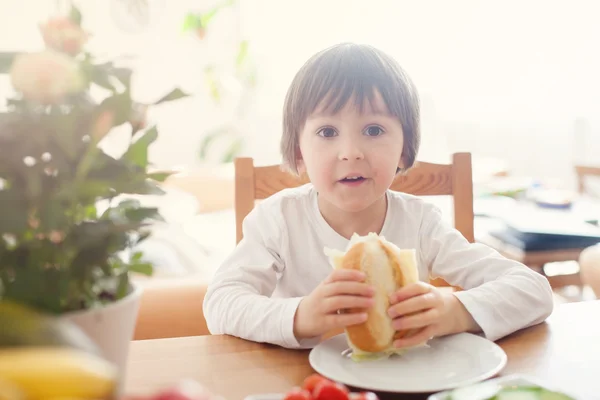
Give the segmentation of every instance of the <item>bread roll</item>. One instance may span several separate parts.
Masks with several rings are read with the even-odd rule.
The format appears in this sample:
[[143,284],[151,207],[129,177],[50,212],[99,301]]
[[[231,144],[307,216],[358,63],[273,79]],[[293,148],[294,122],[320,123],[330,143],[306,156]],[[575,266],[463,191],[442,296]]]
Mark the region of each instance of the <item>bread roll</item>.
[[[338,250],[324,249],[334,269],[352,269],[359,270],[365,273],[367,283],[375,288],[374,306],[367,310],[368,318],[364,323],[346,327],[345,331],[349,345],[352,350],[352,357],[356,360],[390,355],[396,353],[402,353],[405,349],[397,349],[393,347],[394,340],[412,335],[419,330],[411,330],[395,331],[392,325],[392,320],[387,313],[390,306],[389,296],[400,288],[419,281],[415,249],[401,249],[381,236],[370,232],[367,236],[352,235],[347,251],[343,252]],[[359,312],[364,310],[349,309],[345,312]]]

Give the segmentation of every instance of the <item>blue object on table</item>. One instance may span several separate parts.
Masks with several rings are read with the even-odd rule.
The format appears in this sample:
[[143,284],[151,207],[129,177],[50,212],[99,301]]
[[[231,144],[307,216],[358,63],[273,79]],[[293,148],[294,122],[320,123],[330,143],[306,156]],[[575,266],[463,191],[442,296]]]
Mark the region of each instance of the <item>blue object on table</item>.
[[600,243],[600,227],[585,221],[571,214],[560,211],[543,211],[532,209],[524,209],[519,212],[515,212],[505,218],[501,218],[506,226],[489,231],[490,235],[504,242],[526,251],[537,251],[584,248]]
[[490,231],[489,234],[503,242],[513,246],[524,251],[544,251],[559,250],[578,249],[588,247],[600,243],[600,237],[586,236],[562,235],[551,235],[531,233],[527,233],[519,232],[509,227],[505,229]]

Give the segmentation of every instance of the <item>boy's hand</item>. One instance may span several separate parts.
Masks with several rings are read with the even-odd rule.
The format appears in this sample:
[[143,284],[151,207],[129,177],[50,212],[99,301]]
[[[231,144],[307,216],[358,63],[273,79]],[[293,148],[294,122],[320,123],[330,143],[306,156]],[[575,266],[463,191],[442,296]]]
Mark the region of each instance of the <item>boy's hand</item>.
[[[321,284],[314,289],[312,293],[303,299],[300,303],[295,316],[294,325],[294,333],[297,339],[316,337],[324,334],[329,331],[365,322],[367,318],[366,310],[373,305],[373,299],[374,289],[364,282],[365,275],[359,271],[351,270],[334,270]],[[338,313],[338,310],[346,310],[353,308],[362,309],[362,312],[344,313]]]
[[469,313],[455,296],[424,282],[419,282],[400,289],[390,297],[389,315],[393,320],[393,327],[397,330],[417,329],[418,331],[409,337],[399,339],[394,343],[394,347],[409,347],[427,341],[435,336],[439,336],[466,331],[477,331],[477,325]]

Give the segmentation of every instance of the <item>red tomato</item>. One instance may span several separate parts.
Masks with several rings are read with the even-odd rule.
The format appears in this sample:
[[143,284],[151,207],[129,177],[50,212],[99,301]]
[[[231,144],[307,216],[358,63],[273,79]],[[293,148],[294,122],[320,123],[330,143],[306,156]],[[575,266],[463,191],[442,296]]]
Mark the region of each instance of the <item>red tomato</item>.
[[293,389],[287,392],[284,398],[284,400],[312,400],[311,394],[308,391],[301,388],[293,388]]
[[323,381],[318,384],[313,392],[313,396],[314,400],[349,400],[349,390],[343,385],[338,383],[330,382],[332,381],[327,382]]
[[324,382],[334,383],[324,377],[318,374],[313,374],[309,376],[304,380],[302,387],[313,395],[314,395],[315,388],[317,387],[319,383]]
[[354,393],[350,393],[349,400],[379,400],[377,395],[375,393],[371,392],[358,392]]

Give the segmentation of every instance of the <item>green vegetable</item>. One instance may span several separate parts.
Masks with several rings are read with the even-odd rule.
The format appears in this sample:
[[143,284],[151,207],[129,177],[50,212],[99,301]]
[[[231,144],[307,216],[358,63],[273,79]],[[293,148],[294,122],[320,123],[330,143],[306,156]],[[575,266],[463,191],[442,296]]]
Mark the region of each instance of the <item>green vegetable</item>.
[[514,386],[502,388],[500,385],[487,382],[482,382],[475,385],[454,389],[447,398],[447,400],[577,400],[563,393],[554,391],[537,386]]
[[387,358],[393,355],[401,355],[406,352],[406,349],[392,349],[377,353],[362,352],[358,350],[351,350],[350,357],[354,362],[372,361],[384,358]]

